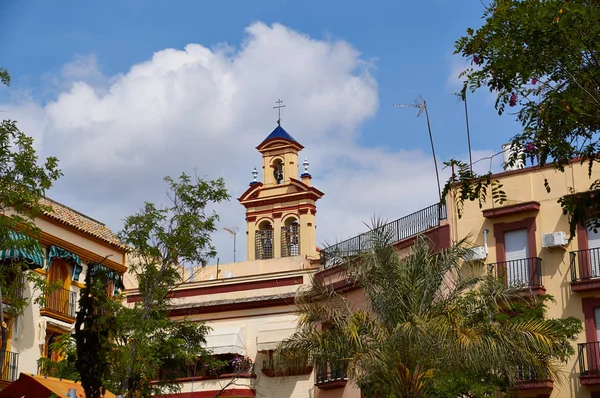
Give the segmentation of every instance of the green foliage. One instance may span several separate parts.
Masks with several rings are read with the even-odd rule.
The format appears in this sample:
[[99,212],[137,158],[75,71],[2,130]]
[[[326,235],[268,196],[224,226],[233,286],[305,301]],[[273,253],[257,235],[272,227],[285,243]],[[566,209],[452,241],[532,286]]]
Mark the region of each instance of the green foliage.
[[481,394],[490,390],[512,386],[522,377],[523,369],[527,369],[528,374],[550,375],[559,381],[556,364],[566,359],[573,351],[571,340],[582,328],[578,319],[550,320],[544,318],[544,303],[533,296],[526,298],[491,275],[472,277],[460,272],[462,260],[468,251],[464,241],[435,254],[426,238],[418,237],[408,256],[401,258],[391,244],[394,238],[381,227],[384,223],[376,223],[371,232],[371,252],[345,259],[341,269],[349,280],[354,281],[362,287],[365,297],[365,304],[354,304],[319,280],[314,280],[309,289],[303,292],[297,300],[300,319],[298,332],[279,346],[279,353],[290,352],[305,355],[323,371],[325,365],[345,363],[349,377],[374,397],[406,397],[445,396],[477,390]]
[[[13,249],[31,250],[35,248],[39,249],[39,231],[34,222],[34,218],[40,214],[51,209],[39,202],[44,197],[46,192],[62,174],[58,167],[58,160],[53,157],[47,158],[42,166],[38,164],[38,157],[33,146],[33,139],[19,130],[15,122],[10,120],[3,120],[0,124],[0,250]],[[0,264],[0,292],[3,296],[0,300],[0,326],[1,330],[0,363],[3,363],[8,339],[8,330],[4,317],[4,301],[11,304],[8,310],[12,315],[17,315],[23,311],[27,304],[26,298],[22,296],[24,281],[19,275],[22,265],[15,262],[8,264]],[[0,82],[6,85],[10,84],[10,76],[5,68],[0,68]],[[11,239],[11,231],[17,231],[23,234],[26,238],[15,241]]]
[[103,267],[88,264],[85,280],[85,287],[81,290],[79,304],[75,325],[75,335],[77,354],[75,366],[79,374],[86,397],[93,398],[99,398],[104,395],[106,389],[105,382],[111,375],[109,364],[109,358],[111,354],[111,345],[116,336],[117,326],[115,313],[120,309],[120,304],[115,303],[107,294],[106,287],[108,283],[107,270]]
[[216,253],[210,241],[210,234],[216,230],[217,213],[207,213],[206,206],[229,199],[223,180],[207,181],[182,174],[177,181],[167,176],[169,206],[160,208],[148,202],[139,213],[126,218],[120,238],[132,248],[128,264],[130,272],[139,286],[140,300],[130,308],[124,308],[117,319],[121,333],[114,351],[119,352],[119,361],[112,370],[114,378],[120,380],[120,385],[113,387],[129,397],[148,397],[166,388],[173,390],[178,388],[177,384],[167,378],[156,384],[149,383],[160,374],[158,370],[193,362],[206,353],[201,347],[208,329],[203,323],[187,322],[176,322],[170,319],[168,312],[171,304],[169,292],[181,282],[181,266],[188,263],[205,265]]
[[49,347],[52,352],[56,352],[63,359],[59,361],[54,361],[50,358],[40,357],[40,366],[44,374],[52,377],[61,378],[69,380],[79,380],[80,378],[75,365],[77,357],[77,353],[76,342],[74,336],[66,333],[57,338],[55,342]]
[[[475,91],[484,87],[497,94],[496,107],[500,115],[512,107],[516,118],[524,129],[513,138],[512,147],[523,149],[522,159],[542,165],[553,163],[553,167],[561,171],[572,159],[578,159],[583,164],[587,164],[589,174],[600,159],[600,6],[596,0],[493,0],[484,13],[485,22],[479,30],[468,29],[467,34],[456,42],[456,52],[472,61],[472,66],[463,72],[465,83],[462,95],[468,90]],[[598,227],[600,211],[600,181],[593,181],[587,194],[565,196],[560,201],[564,212],[569,215],[572,237],[578,224]],[[453,183],[472,186],[478,179],[471,177],[448,182],[447,186]],[[514,164],[519,156],[519,151],[514,151],[510,163]],[[458,190],[461,199],[467,199],[462,190]],[[545,185],[547,191],[551,188],[546,180]]]
[[5,85],[8,86],[10,85],[10,76],[6,68],[0,67],[0,82]]

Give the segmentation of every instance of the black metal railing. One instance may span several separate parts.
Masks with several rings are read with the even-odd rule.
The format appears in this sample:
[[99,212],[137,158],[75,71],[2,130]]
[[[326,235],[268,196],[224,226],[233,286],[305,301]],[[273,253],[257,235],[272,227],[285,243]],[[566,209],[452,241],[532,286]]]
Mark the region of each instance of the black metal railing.
[[331,259],[338,258],[342,258],[359,254],[370,250],[373,246],[373,239],[378,232],[382,232],[391,238],[392,242],[397,242],[419,234],[440,225],[440,221],[447,218],[446,205],[438,203],[386,224],[379,228],[382,230],[369,231],[325,248],[321,252],[321,262],[328,268],[337,264]]
[[584,281],[595,278],[600,278],[600,248],[592,248],[594,249],[589,249],[574,251],[570,251],[570,263],[571,279],[573,282]]
[[598,374],[600,371],[600,346],[598,342],[589,342],[587,343],[582,343],[578,344],[578,354],[579,372],[581,376],[592,374]]
[[335,382],[342,382],[348,380],[347,373],[347,361],[341,361],[337,363],[330,363],[326,365],[317,365],[316,370],[315,381],[315,385],[318,385]]
[[513,288],[541,287],[542,285],[541,259],[537,257],[529,257],[531,258],[526,258],[489,264],[488,265],[490,272],[499,279],[503,280],[506,285]]
[[19,354],[14,352],[6,351],[5,353],[4,360],[2,366],[1,372],[0,379],[6,381],[15,381],[18,376],[18,366]]
[[45,302],[44,309],[56,312],[60,314],[66,315],[74,318],[76,315],[76,308],[77,296],[76,292],[71,291],[68,289],[60,288],[45,295]]
[[528,382],[542,380],[546,380],[550,379],[550,375],[546,373],[547,374],[541,374],[532,367],[526,367],[518,366],[517,369],[517,378],[519,382]]

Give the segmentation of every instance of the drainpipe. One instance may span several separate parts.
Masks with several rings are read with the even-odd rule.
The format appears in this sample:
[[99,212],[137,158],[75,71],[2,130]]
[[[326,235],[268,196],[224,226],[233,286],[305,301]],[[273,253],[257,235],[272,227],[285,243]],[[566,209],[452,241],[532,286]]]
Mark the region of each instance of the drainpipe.
[[488,229],[484,229],[483,231],[484,241],[484,248],[486,256],[488,255],[488,238],[487,238],[489,231]]

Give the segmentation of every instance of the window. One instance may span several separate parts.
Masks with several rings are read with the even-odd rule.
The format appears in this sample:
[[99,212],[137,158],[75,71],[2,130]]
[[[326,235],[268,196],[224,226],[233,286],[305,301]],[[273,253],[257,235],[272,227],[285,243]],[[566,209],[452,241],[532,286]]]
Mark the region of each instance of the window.
[[282,160],[278,159],[273,162],[273,173],[276,184],[281,184],[284,178],[284,173],[283,164]]
[[300,244],[300,227],[298,222],[295,218],[291,217],[286,220],[283,227],[281,231],[282,249],[282,257],[296,256],[300,254],[299,248]]
[[589,260],[591,271],[591,276],[596,277],[600,276],[600,229],[594,232],[593,228],[587,228],[587,237],[589,253]]
[[75,316],[75,301],[74,292],[70,292],[70,271],[69,273],[70,266],[66,261],[60,258],[55,258],[49,266],[48,274],[47,278],[49,283],[54,285],[59,284],[56,288],[52,287],[51,291],[47,296],[45,300],[45,309],[73,317]]
[[530,280],[530,270],[528,258],[530,257],[529,249],[528,234],[527,229],[518,229],[520,230],[508,231],[504,233],[506,275],[509,286],[522,285],[528,285]]
[[255,258],[259,260],[264,259],[270,259],[274,257],[273,244],[273,229],[271,223],[268,221],[262,221],[259,225],[255,238]]

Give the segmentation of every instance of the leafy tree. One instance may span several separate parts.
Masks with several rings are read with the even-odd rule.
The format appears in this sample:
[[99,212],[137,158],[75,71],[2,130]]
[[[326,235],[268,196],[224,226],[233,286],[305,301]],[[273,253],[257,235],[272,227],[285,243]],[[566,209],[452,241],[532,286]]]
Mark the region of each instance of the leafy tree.
[[393,238],[378,223],[371,233],[373,251],[347,259],[341,266],[350,280],[355,281],[363,288],[367,309],[354,306],[342,295],[316,279],[298,298],[299,330],[279,347],[279,353],[292,352],[306,356],[317,365],[317,371],[345,372],[368,396],[401,398],[432,396],[441,382],[457,375],[493,375],[495,385],[513,385],[520,378],[519,369],[527,369],[536,374],[547,374],[558,378],[555,365],[573,352],[569,333],[579,332],[581,326],[575,318],[563,322],[576,325],[565,333],[566,326],[558,320],[547,320],[540,316],[506,316],[507,311],[514,315],[526,314],[524,299],[492,276],[480,277],[467,276],[459,270],[466,250],[463,242],[435,254],[426,238],[418,237],[408,256],[401,258],[392,246]]
[[[464,71],[465,84],[461,95],[466,95],[467,90],[475,91],[484,87],[497,94],[496,107],[500,115],[510,108],[524,129],[513,137],[512,146],[514,150],[510,163],[522,160],[543,165],[550,163],[560,171],[574,158],[587,165],[591,177],[592,168],[600,161],[600,3],[594,0],[493,0],[485,9],[483,26],[475,31],[469,27],[467,35],[457,40],[455,52],[472,61],[472,66]],[[579,224],[600,228],[600,180],[592,180],[588,192],[564,196],[559,201],[565,213],[569,215],[571,237]],[[478,176],[471,173],[469,165],[462,162],[450,161],[460,171],[446,185],[445,191],[458,187],[459,210],[463,200],[480,200],[488,195],[488,189],[492,182],[489,175]],[[491,193],[495,200],[501,202],[505,199],[501,190]],[[546,180],[546,190],[552,189]]]
[[[206,352],[201,347],[208,328],[200,323],[174,321],[169,318],[170,292],[182,281],[181,266],[189,263],[205,265],[210,257],[217,255],[209,235],[216,230],[217,214],[206,210],[209,205],[230,199],[222,179],[208,181],[183,174],[177,180],[167,177],[169,206],[159,207],[147,202],[141,211],[126,218],[120,238],[132,248],[128,263],[129,271],[138,283],[140,298],[132,307],[123,309],[119,322],[121,333],[117,350],[121,352],[120,360],[113,372],[122,382],[117,390],[129,397],[147,397],[163,388],[172,380],[164,380],[154,385],[149,383],[167,363],[190,363]],[[171,388],[175,388],[177,383],[168,384]]]
[[86,288],[82,290],[75,331],[76,353],[68,343],[56,347],[67,354],[63,362],[47,362],[48,373],[54,377],[72,373],[74,368],[86,391],[86,396],[94,398],[102,396],[104,389],[122,393],[126,397],[148,397],[165,392],[175,392],[180,388],[176,381],[181,369],[197,363],[200,357],[203,364],[216,362],[202,346],[209,328],[202,323],[171,320],[168,312],[171,306],[170,292],[182,282],[181,266],[188,263],[205,265],[210,257],[216,254],[209,235],[216,230],[217,214],[207,212],[206,207],[229,198],[222,179],[207,181],[182,174],[179,179],[165,178],[169,186],[168,196],[172,205],[160,208],[148,202],[139,213],[126,218],[120,237],[123,242],[129,244],[128,267],[139,288],[139,300],[131,306],[123,305],[122,296],[113,297],[109,287],[110,272],[99,265],[87,268]]
[[[33,139],[19,130],[15,122],[10,120],[3,120],[0,124],[0,250],[17,249],[32,251],[39,250],[39,230],[34,222],[35,217],[52,209],[39,201],[62,174],[58,167],[58,160],[53,157],[47,158],[42,166],[38,164],[38,157],[33,146]],[[8,327],[5,321],[5,302],[10,304],[8,311],[14,316],[22,313],[28,302],[21,294],[26,279],[21,278],[22,270],[26,265],[22,261],[0,263],[0,325],[1,331],[0,364],[4,363],[8,337]],[[0,68],[0,82],[6,85],[10,84],[10,76],[5,68]],[[29,272],[27,277],[41,284],[42,280]],[[14,239],[13,231],[21,232],[23,239]]]

